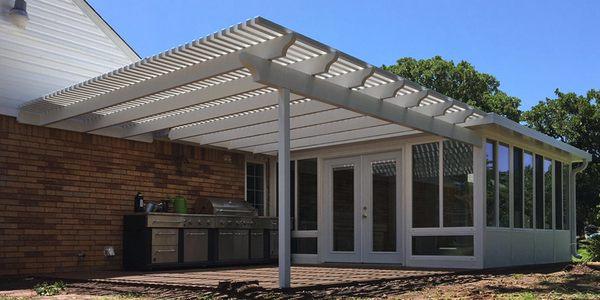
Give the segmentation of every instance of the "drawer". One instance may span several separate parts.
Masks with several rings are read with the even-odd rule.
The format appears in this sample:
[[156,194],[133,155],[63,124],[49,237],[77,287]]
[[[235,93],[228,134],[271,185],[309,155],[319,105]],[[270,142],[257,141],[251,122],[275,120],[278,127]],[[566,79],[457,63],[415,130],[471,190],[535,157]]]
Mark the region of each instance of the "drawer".
[[178,263],[178,249],[177,245],[169,246],[160,246],[156,245],[152,247],[152,264],[174,263]]
[[174,245],[174,246],[178,245],[178,236],[179,230],[177,229],[165,229],[161,228],[159,229],[155,228],[151,230],[152,234],[152,245],[157,245],[161,246],[166,245],[164,246]]
[[184,227],[185,222],[185,218],[178,216],[156,215],[147,215],[147,227],[161,227],[180,228]]

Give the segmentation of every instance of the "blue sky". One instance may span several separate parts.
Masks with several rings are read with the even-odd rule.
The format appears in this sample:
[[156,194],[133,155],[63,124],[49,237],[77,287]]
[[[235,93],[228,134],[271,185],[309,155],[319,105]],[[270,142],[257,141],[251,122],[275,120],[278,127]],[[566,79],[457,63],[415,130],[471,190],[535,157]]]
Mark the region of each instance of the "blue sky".
[[514,0],[492,1],[302,1],[271,1],[137,0],[88,0],[91,4],[142,57],[149,56],[201,37],[259,15],[362,59],[376,66],[393,64],[400,57],[428,58],[437,55],[456,61],[465,60],[470,62],[479,70],[494,75],[500,80],[502,89],[511,95],[521,98],[523,110],[552,95],[555,89],[584,93],[591,88],[600,89],[600,1],[518,1]]

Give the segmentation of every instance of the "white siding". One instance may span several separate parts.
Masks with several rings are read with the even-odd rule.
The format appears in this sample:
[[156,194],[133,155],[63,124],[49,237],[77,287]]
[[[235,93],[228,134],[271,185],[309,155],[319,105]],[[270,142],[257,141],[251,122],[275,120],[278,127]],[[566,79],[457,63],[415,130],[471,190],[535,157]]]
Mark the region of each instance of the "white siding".
[[15,115],[17,107],[25,102],[110,71],[137,60],[137,56],[93,11],[83,0],[27,0],[27,10],[30,18],[25,29],[20,29],[10,22],[7,14],[13,6],[14,0],[0,0],[0,114]]

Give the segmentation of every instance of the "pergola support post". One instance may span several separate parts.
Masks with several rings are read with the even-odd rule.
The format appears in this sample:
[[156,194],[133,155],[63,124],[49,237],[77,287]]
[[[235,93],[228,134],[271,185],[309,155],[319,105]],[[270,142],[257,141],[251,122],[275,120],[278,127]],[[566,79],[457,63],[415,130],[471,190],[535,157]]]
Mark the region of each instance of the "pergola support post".
[[278,130],[279,134],[278,139],[278,179],[279,188],[278,192],[279,210],[278,235],[278,240],[279,282],[280,288],[289,288],[291,283],[291,254],[290,237],[291,233],[290,202],[290,120],[290,91],[286,89],[278,89]]

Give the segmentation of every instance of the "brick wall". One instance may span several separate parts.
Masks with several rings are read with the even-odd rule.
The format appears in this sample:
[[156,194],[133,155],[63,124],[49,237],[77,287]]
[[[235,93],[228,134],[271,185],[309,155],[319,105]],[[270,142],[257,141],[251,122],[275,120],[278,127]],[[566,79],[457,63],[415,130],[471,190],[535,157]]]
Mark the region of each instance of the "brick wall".
[[[193,208],[194,199],[208,196],[244,199],[244,155],[206,148],[162,142],[144,143],[20,124],[12,117],[0,115],[0,276],[13,275],[25,275],[69,271],[108,269],[119,269],[121,265],[122,218],[124,214],[132,212],[134,195],[141,190],[146,200],[159,201],[168,196],[181,195],[188,199],[188,206]],[[103,248],[109,245],[114,246],[118,256],[110,258],[103,257]],[[82,260],[77,257],[80,252],[86,254]]]

